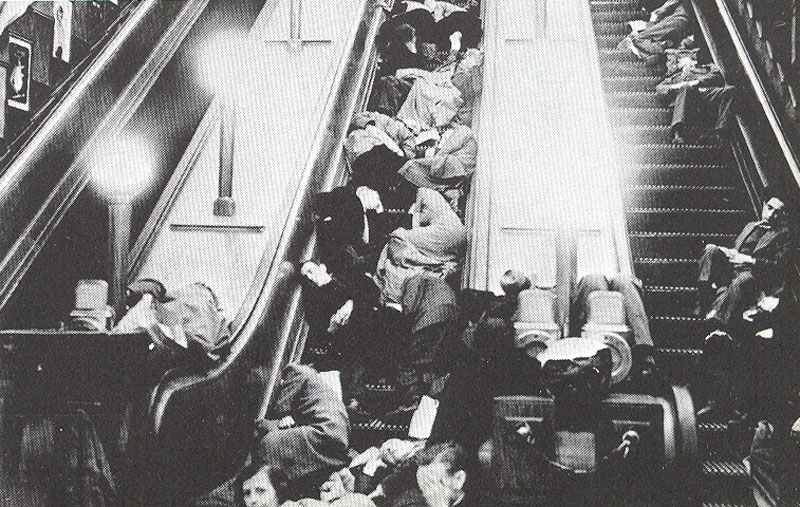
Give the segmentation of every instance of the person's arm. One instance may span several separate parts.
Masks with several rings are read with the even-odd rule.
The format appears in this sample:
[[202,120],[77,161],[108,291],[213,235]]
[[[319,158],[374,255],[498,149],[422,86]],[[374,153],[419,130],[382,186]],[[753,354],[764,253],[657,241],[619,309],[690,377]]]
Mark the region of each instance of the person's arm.
[[708,74],[704,76],[699,78],[697,86],[702,87],[716,87],[725,85],[725,81],[723,76],[720,70],[715,66]]
[[478,146],[474,138],[470,133],[457,148],[443,155],[438,155],[432,158],[430,169],[430,175],[434,177],[442,179],[461,178],[471,175],[474,171],[477,160]]
[[665,77],[656,87],[656,91],[659,96],[666,98],[670,98],[675,90],[674,85],[680,81],[681,70],[679,69],[671,74]]

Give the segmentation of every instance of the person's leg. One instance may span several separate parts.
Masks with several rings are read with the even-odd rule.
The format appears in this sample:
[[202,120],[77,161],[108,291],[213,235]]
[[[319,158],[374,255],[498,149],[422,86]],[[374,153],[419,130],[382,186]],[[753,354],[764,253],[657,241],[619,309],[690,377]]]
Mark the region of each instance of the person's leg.
[[632,329],[634,341],[633,345],[643,345],[651,347],[654,345],[649,328],[649,320],[644,305],[640,288],[634,282],[631,277],[618,274],[610,278],[609,283],[610,290],[620,292],[623,296],[627,323]]
[[673,115],[671,125],[671,129],[675,143],[683,143],[686,141],[687,129],[696,125],[701,116],[702,101],[696,88],[681,88],[676,94],[673,107]]
[[703,253],[698,261],[698,275],[697,279],[698,295],[698,304],[696,312],[699,315],[705,315],[709,309],[713,300],[715,293],[713,286],[722,287],[727,286],[733,276],[732,266],[727,257],[717,245],[706,245]]
[[401,356],[399,382],[401,389],[401,405],[410,407],[414,407],[422,396],[428,394],[434,379],[434,360],[448,333],[448,323],[441,323],[424,328],[414,333],[408,346]]
[[716,119],[714,125],[714,131],[718,136],[725,137],[731,129],[734,119],[734,107],[735,87],[727,85],[720,87],[714,87],[709,89],[704,92],[706,98],[711,106],[712,110],[716,113]]
[[604,276],[600,274],[589,274],[582,277],[578,283],[573,301],[571,305],[570,318],[570,336],[579,336],[588,316],[588,297],[591,292],[598,290],[609,290],[608,282]]
[[715,312],[715,317],[727,330],[735,332],[741,330],[742,316],[743,311],[753,304],[756,299],[756,292],[755,279],[750,271],[745,271],[737,274],[728,286],[716,299],[713,304],[713,309]]

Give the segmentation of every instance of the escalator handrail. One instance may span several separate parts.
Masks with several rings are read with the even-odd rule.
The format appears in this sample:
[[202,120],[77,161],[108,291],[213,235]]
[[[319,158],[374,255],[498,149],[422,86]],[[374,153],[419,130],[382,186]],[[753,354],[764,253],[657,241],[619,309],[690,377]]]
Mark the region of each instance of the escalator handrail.
[[[769,124],[776,141],[779,145],[789,170],[800,190],[800,170],[797,158],[787,136],[780,119],[770,100],[769,96],[742,39],[737,29],[732,15],[725,0],[715,0],[719,14],[734,47],[738,61],[742,66],[755,96]],[[691,0],[692,7],[700,29],[709,46],[710,51],[716,62],[720,62],[721,56],[713,43],[711,30],[697,0]],[[765,187],[768,182],[759,159],[751,136],[739,117],[738,122],[748,151],[753,163],[761,187]],[[755,211],[758,214],[760,206],[759,196],[754,194],[758,189],[748,188]],[[800,276],[800,264],[793,260],[790,267],[795,274]],[[795,299],[800,299],[798,288],[793,286],[791,292]]]
[[83,75],[87,72],[91,65],[101,54],[103,49],[124,26],[124,21],[128,19],[132,13],[145,0],[133,0],[119,12],[116,19],[109,25],[101,36],[90,48],[86,55],[76,64],[72,68],[61,83],[51,90],[48,98],[37,111],[32,114],[27,124],[7,145],[0,157],[0,176],[13,161],[16,155],[33,137],[55,111],[59,104],[63,102],[70,89],[78,83]]
[[[296,292],[297,284],[293,262],[299,260],[312,238],[313,226],[307,218],[311,198],[321,187],[322,181],[331,170],[331,160],[336,158],[351,118],[346,111],[352,111],[364,91],[352,89],[361,79],[350,79],[354,67],[359,74],[366,72],[372,53],[374,36],[383,19],[384,13],[377,0],[364,0],[361,6],[361,13],[348,36],[347,48],[343,51],[317,132],[303,168],[303,173],[274,253],[265,252],[253,281],[234,323],[233,343],[230,353],[220,364],[201,374],[189,374],[176,370],[160,386],[149,411],[150,433],[157,436],[161,429],[171,400],[177,394],[194,388],[201,389],[217,382],[244,360],[245,353],[253,346],[271,313],[288,302],[294,308],[293,315],[284,315],[284,323],[297,321],[297,306],[288,301]],[[269,381],[265,390],[265,401],[270,399],[290,346],[291,337],[298,333],[280,332],[269,370]],[[337,107],[343,93],[347,93],[349,106],[343,111]],[[282,327],[291,331],[293,325]]]
[[[147,34],[153,36],[153,50],[144,54],[142,63],[127,85],[113,97],[114,102],[109,110],[101,111],[86,120],[92,124],[77,142],[80,148],[59,176],[59,180],[30,217],[25,217],[17,238],[0,258],[0,309],[4,306],[50,235],[89,181],[90,160],[96,150],[120,131],[133,115],[199,16],[206,8],[210,0],[188,0],[177,5],[178,10],[175,18],[161,28],[150,30]],[[52,139],[59,133],[71,128],[70,120],[89,99],[90,92],[102,88],[111,71],[120,65],[120,51],[136,43],[141,44],[141,29],[153,17],[170,10],[156,0],[141,0],[139,6],[125,21],[113,39],[102,50],[52,113],[15,157],[6,171],[0,175],[0,201],[13,199],[19,182],[30,175],[58,148],[53,146]]]
[[780,147],[781,151],[792,176],[800,189],[800,163],[788,139],[780,118],[772,104],[764,84],[759,75],[742,38],[736,27],[735,21],[725,0],[714,0],[720,15],[729,34],[738,58],[741,63],[747,78],[754,92],[759,104],[763,110],[773,134]]

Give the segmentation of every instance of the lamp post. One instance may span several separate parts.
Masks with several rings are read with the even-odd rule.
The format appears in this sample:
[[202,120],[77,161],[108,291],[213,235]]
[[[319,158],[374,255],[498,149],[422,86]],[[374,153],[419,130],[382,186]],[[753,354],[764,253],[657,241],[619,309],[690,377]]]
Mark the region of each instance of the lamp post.
[[218,196],[214,203],[213,212],[215,216],[232,217],[235,213],[235,202],[232,195],[236,116],[236,100],[234,95],[230,93],[223,93],[220,102],[220,131],[219,168]]
[[115,199],[108,202],[108,219],[110,274],[110,301],[115,313],[116,318],[120,318],[124,310],[125,298],[125,293],[127,285],[127,255],[129,251],[129,246],[131,230],[132,200],[128,199]]
[[125,293],[127,285],[127,256],[129,252],[133,205],[133,201],[151,177],[153,163],[147,158],[148,151],[143,142],[133,138],[125,138],[109,144],[108,148],[95,154],[92,164],[92,180],[99,193],[105,198],[108,210],[108,274],[110,282],[110,303],[114,309],[117,318],[121,317],[125,303]]

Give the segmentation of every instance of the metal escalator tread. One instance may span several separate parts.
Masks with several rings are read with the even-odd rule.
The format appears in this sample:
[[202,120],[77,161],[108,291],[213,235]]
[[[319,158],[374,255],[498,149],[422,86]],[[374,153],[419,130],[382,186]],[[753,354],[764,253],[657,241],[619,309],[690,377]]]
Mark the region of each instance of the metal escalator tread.
[[718,476],[734,478],[747,478],[748,476],[747,472],[742,462],[733,458],[725,459],[712,458],[705,460],[702,464],[702,474],[705,476]]

